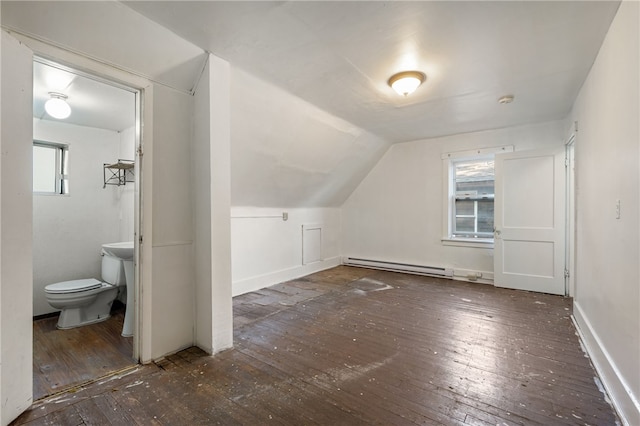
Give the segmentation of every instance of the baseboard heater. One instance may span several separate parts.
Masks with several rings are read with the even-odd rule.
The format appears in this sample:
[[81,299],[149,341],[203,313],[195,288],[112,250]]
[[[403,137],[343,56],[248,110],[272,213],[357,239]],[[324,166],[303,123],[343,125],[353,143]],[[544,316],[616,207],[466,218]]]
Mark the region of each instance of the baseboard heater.
[[453,279],[453,269],[426,266],[384,261],[347,257],[343,258],[343,265],[355,266],[397,272],[410,273],[414,274],[430,276]]

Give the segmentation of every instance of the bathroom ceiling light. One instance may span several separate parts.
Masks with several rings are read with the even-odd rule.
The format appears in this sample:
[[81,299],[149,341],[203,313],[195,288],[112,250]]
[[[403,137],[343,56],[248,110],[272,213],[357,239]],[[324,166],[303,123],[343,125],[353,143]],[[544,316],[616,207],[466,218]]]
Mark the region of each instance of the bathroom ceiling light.
[[71,109],[67,102],[66,103],[67,96],[63,94],[55,92],[49,92],[51,99],[47,100],[44,107],[47,113],[54,118],[59,119],[64,119],[70,116],[71,112]]
[[512,95],[505,95],[498,99],[498,102],[501,104],[508,104],[513,102],[514,98],[514,96]]
[[404,71],[393,75],[389,78],[388,83],[398,94],[406,96],[412,93],[426,80],[426,76],[423,72],[417,71]]

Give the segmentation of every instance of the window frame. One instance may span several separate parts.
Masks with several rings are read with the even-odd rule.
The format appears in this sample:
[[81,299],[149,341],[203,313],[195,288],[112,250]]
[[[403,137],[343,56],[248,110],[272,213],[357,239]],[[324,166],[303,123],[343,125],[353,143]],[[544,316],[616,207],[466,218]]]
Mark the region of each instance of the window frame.
[[499,147],[483,148],[465,151],[451,152],[442,154],[441,158],[443,162],[443,220],[442,224],[443,234],[441,241],[443,245],[483,248],[493,248],[494,244],[493,236],[485,238],[479,237],[465,237],[453,235],[455,216],[456,186],[455,177],[455,163],[495,159],[495,154],[507,152],[513,152],[513,146],[501,146]]
[[37,191],[32,189],[33,195],[42,195],[65,196],[69,196],[68,168],[69,154],[69,145],[67,144],[34,139],[33,141],[32,148],[39,147],[47,148],[55,150],[55,167],[56,173],[54,186],[55,186],[54,191]]

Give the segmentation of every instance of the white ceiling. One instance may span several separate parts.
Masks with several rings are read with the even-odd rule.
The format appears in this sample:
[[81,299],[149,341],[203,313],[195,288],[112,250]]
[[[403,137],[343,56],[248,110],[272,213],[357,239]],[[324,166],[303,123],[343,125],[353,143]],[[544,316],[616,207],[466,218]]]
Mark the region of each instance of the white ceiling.
[[[618,6],[619,1],[553,1],[391,2],[369,1],[347,2],[238,2],[140,1],[125,4],[198,46],[267,81],[349,122],[393,142],[561,119],[566,117],[591,66]],[[396,95],[385,83],[394,72],[416,68],[428,74],[428,81],[407,99]],[[512,93],[516,101],[508,105],[497,104],[497,98]]]
[[45,112],[44,104],[50,97],[49,92],[56,92],[68,96],[67,101],[71,108],[71,115],[62,121],[73,124],[116,131],[121,131],[131,127],[135,124],[135,94],[130,91],[86,77],[70,71],[66,68],[46,61],[34,61],[33,112],[34,117],[54,121],[60,121],[51,117]]
[[[33,39],[80,54],[132,74],[172,88],[184,93],[192,93],[208,57],[204,51],[158,24],[116,1],[13,1],[1,0],[0,5],[0,15],[2,28]],[[132,120],[133,114],[129,114],[117,100],[120,96],[117,90],[83,77],[72,79],[67,92],[73,115],[65,122],[121,131],[124,126],[130,127],[131,123],[123,124],[127,120]],[[36,70],[34,116],[50,119],[43,111],[43,104],[51,90],[44,75],[49,73],[44,69]]]

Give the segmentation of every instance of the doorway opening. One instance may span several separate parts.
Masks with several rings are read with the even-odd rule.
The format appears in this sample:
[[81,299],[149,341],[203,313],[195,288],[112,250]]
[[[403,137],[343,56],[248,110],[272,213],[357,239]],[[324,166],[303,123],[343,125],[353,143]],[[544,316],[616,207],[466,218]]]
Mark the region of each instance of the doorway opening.
[[[138,159],[141,129],[141,91],[38,57],[33,58],[33,133],[34,137],[33,190],[33,311],[34,318],[33,365],[33,398],[39,399],[136,365],[139,358],[136,331],[137,306],[136,257],[140,225],[139,202],[140,165]],[[55,113],[45,108],[50,99],[66,102],[71,111],[66,118],[55,118]],[[125,165],[117,172],[122,179],[107,179],[121,165]]]

